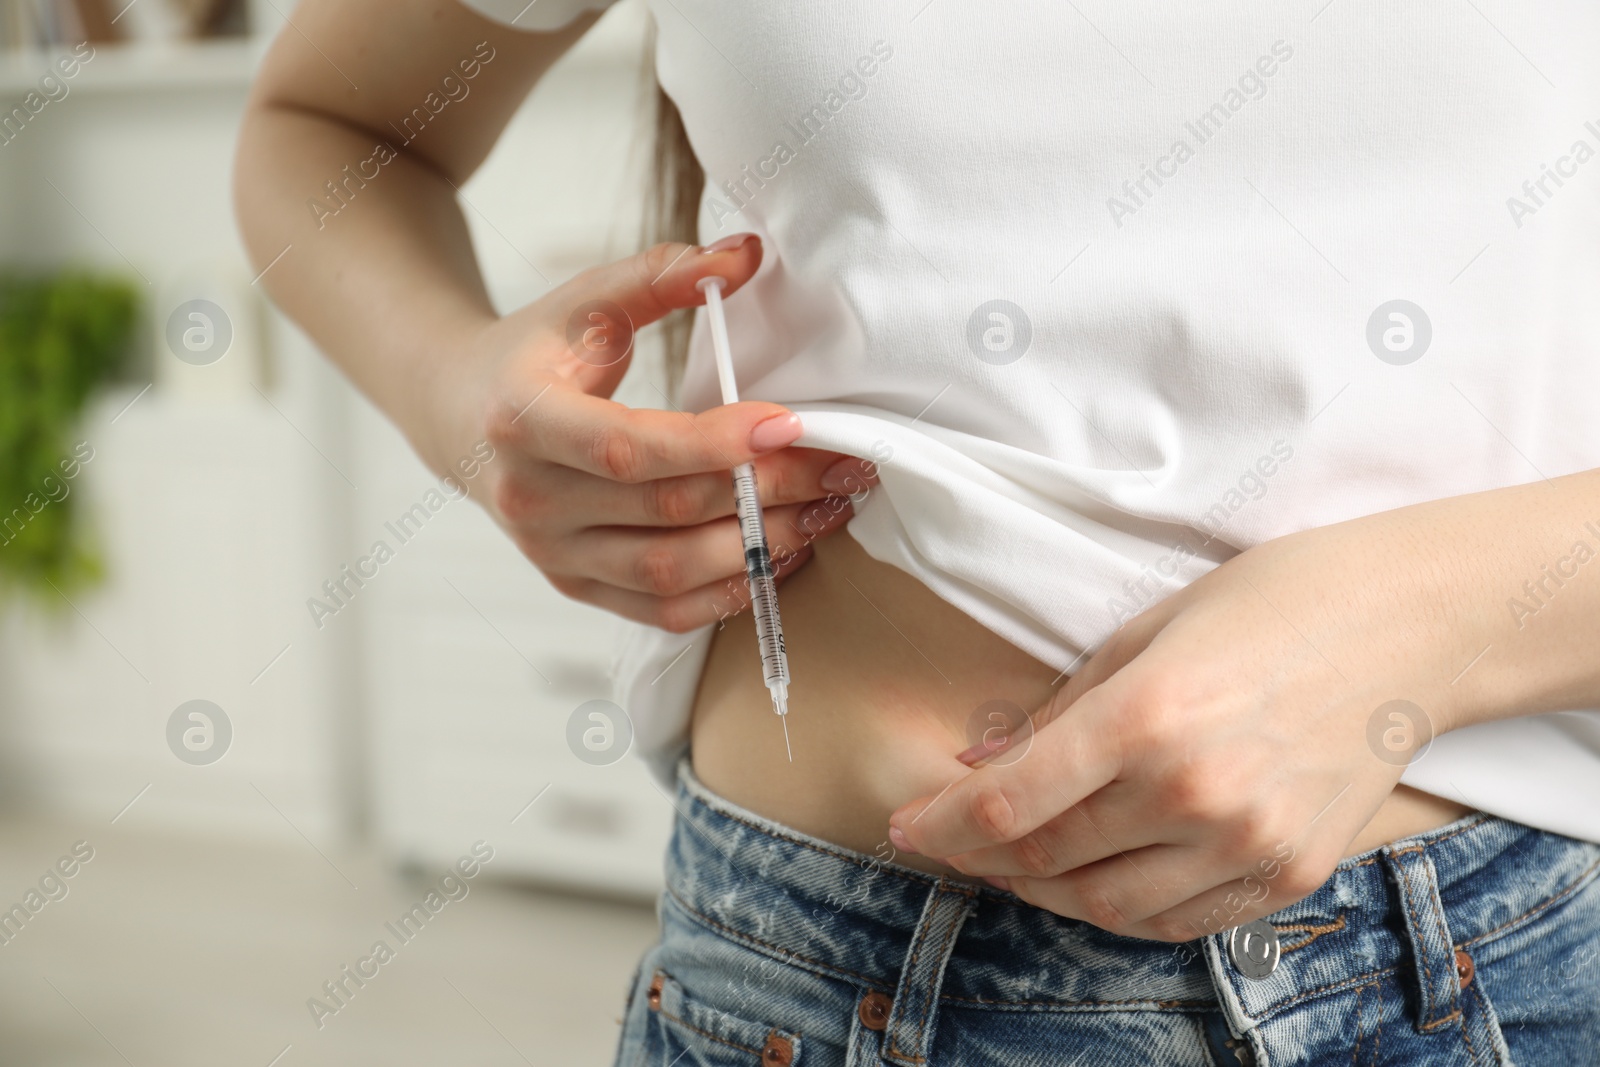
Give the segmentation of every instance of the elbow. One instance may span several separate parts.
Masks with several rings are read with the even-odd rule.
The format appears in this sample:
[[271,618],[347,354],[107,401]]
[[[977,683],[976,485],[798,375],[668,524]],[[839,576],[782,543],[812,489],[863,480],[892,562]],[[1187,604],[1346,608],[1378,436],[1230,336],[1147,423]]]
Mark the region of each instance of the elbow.
[[253,98],[246,111],[233,155],[231,179],[231,197],[235,222],[252,269],[259,270],[264,266],[262,242],[262,216],[264,212],[263,176],[254,164],[260,153],[261,134],[257,104]]

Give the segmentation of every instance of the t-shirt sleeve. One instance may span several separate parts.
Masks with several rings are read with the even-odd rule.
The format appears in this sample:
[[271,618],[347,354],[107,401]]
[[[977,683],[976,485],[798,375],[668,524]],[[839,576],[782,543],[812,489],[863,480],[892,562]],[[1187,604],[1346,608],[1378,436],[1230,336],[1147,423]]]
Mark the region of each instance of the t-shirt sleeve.
[[528,31],[552,31],[564,27],[584,12],[605,9],[615,0],[531,0],[467,0],[459,0],[467,7],[492,20],[517,29]]

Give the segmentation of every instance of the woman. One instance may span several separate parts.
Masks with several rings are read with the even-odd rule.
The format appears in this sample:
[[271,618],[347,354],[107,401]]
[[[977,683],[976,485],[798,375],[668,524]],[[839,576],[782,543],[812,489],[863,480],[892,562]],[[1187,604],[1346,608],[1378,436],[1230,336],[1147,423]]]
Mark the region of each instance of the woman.
[[[486,438],[496,450],[480,500],[560,591],[642,623],[622,681],[641,745],[659,770],[682,754],[661,941],[640,966],[623,1028],[621,1064],[1600,1063],[1600,722],[1600,610],[1600,423],[1593,418],[1600,221],[1581,172],[1600,138],[1583,111],[1600,17],[1573,0],[1501,31],[1489,16],[1356,3],[1305,8],[1248,2],[1155,9],[1044,3],[757,6],[682,0],[655,4],[658,74],[707,178],[657,192],[695,211],[701,247],[670,243],[579,276],[504,318],[488,305],[454,195],[540,74],[591,24],[606,0],[307,0],[265,63],[242,138],[237,179],[241,221],[261,267],[292,242],[296,257],[265,276],[274,295],[443,473]],[[744,403],[719,407],[705,336],[694,336],[676,411],[627,410],[610,401],[633,329],[700,303],[704,277],[723,277]],[[779,568],[792,674],[789,753],[761,682],[727,470],[755,461]],[[436,89],[442,71],[473,80],[470,100],[392,156],[339,223],[310,239],[305,199]]]

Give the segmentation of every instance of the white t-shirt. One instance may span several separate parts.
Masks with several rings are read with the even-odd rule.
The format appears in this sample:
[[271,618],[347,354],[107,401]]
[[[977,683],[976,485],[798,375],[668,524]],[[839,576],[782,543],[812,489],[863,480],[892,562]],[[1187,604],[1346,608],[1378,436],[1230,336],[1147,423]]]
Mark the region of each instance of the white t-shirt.
[[[703,241],[749,229],[765,240],[763,268],[726,306],[743,397],[783,402],[803,415],[803,444],[881,460],[881,482],[848,527],[859,543],[1038,659],[1066,669],[1123,621],[1247,547],[1277,536],[1409,504],[1600,467],[1600,91],[1600,11],[1591,0],[1562,0],[1521,10],[1498,26],[1459,5],[1350,3],[1290,10],[1268,0],[1165,5],[1018,0],[1000,7],[947,0],[789,5],[655,1],[659,70],[708,175],[700,223]],[[1405,782],[1535,826],[1600,841],[1600,711],[1577,710],[1465,728],[1438,738]],[[679,637],[640,627],[623,652],[620,694],[646,755],[662,766],[684,744],[688,708],[710,631]],[[719,403],[709,343],[696,331],[681,400],[692,411]],[[1600,513],[1588,527],[1552,533],[1575,547],[1555,570],[1600,569]],[[1505,590],[1508,646],[1560,589]],[[546,30],[605,0],[541,0],[514,24]],[[472,0],[473,6],[509,22],[522,3]]]

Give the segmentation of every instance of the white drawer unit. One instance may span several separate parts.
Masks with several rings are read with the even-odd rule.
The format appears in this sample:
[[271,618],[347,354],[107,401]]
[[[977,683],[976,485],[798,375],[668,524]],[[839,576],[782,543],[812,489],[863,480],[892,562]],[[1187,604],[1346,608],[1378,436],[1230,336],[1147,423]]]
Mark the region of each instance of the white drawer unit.
[[[479,837],[496,846],[496,872],[628,894],[652,894],[659,888],[660,860],[672,809],[632,754],[604,767],[582,762],[567,745],[567,720],[584,701],[611,696],[607,670],[618,628],[611,616],[560,597],[472,501],[446,504],[350,601],[353,618],[334,617],[326,626],[358,625],[374,772],[374,820],[379,839],[396,858],[430,864],[448,860]],[[377,414],[368,410],[357,421],[361,498],[355,538],[395,539],[383,527],[434,481]]]

